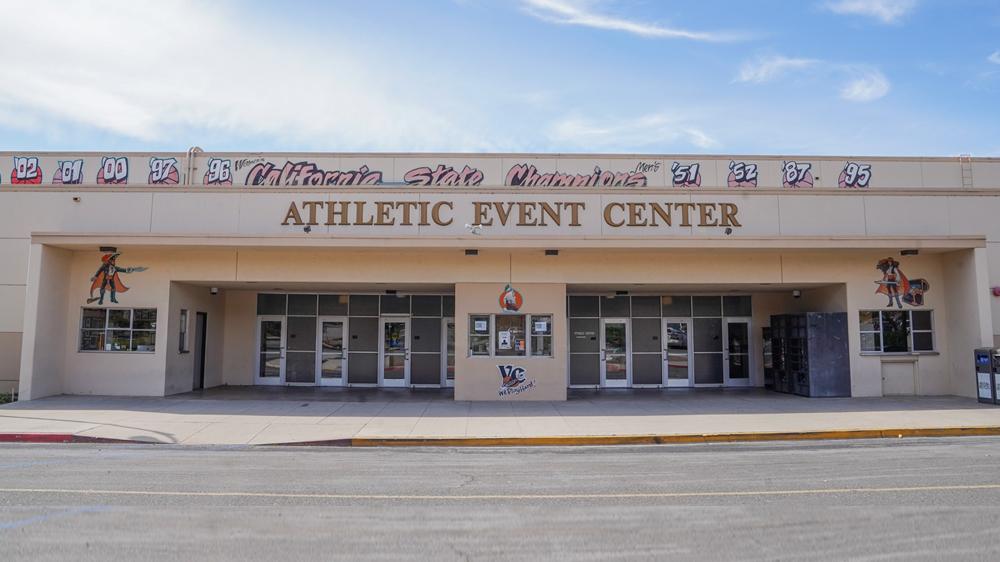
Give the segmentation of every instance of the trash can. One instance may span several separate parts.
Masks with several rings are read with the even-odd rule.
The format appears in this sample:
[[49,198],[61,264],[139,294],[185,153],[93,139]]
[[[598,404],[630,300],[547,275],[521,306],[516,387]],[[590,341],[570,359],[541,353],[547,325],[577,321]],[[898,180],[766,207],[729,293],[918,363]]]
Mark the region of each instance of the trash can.
[[977,388],[977,398],[980,403],[997,404],[996,379],[996,366],[1000,365],[999,358],[995,358],[995,350],[992,348],[979,348],[974,351],[975,357],[975,364]]

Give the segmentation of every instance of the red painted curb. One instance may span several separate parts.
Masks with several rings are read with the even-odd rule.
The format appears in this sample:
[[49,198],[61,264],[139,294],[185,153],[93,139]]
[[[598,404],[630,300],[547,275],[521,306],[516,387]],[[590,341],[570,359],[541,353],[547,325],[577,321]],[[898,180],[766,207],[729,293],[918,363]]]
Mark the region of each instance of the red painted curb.
[[150,442],[132,440],[82,436],[71,434],[45,433],[0,433],[0,443],[93,443],[146,444]]

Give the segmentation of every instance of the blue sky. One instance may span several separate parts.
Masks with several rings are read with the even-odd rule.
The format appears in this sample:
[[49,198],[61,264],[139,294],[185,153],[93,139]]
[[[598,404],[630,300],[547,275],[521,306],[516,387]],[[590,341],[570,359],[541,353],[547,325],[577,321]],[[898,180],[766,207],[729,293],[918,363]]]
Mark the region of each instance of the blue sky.
[[1000,2],[985,0],[757,0],[753,1],[585,0],[453,0],[342,2],[121,1],[61,2],[15,0],[5,3],[5,17],[0,19],[0,59],[6,78],[0,86],[0,150],[183,150],[194,144],[207,150],[368,151],[477,151],[921,155],[1000,155]]

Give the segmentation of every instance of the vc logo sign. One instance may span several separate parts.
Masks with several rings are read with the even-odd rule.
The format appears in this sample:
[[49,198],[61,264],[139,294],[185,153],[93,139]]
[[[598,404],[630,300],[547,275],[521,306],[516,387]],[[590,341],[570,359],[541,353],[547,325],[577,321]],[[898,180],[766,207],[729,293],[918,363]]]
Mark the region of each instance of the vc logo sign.
[[519,394],[532,388],[535,386],[535,380],[528,381],[526,377],[526,370],[522,367],[511,365],[507,365],[498,365],[501,382],[499,393],[500,397]]

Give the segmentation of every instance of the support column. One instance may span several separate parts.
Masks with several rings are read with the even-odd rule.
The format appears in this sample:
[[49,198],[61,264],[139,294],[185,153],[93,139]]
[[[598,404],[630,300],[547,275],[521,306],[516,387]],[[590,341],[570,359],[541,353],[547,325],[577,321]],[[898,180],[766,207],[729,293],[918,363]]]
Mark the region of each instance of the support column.
[[28,400],[62,393],[65,365],[65,351],[67,343],[67,333],[68,281],[70,277],[71,252],[39,244],[32,244],[30,248],[21,352],[19,400]]

